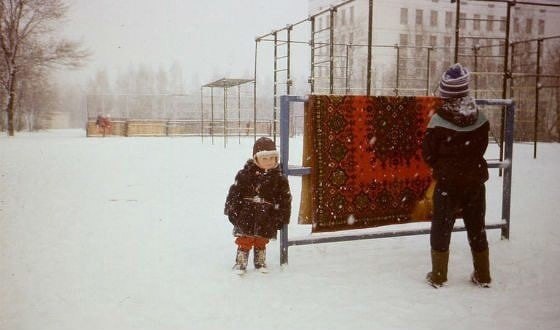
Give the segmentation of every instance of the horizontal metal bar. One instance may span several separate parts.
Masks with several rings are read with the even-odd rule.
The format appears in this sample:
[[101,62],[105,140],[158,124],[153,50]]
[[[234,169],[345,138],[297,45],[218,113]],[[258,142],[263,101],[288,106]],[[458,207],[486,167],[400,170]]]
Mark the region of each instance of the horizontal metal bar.
[[476,99],[475,102],[479,105],[499,105],[510,106],[514,104],[513,100],[509,99]]
[[[399,237],[404,236],[425,235],[430,233],[430,228],[424,229],[409,230],[395,231],[389,231],[376,233],[358,234],[353,234],[341,236],[342,235],[334,236],[323,236],[289,239],[288,242],[288,246],[305,245],[320,243],[327,243],[336,242],[357,240],[379,238]],[[505,221],[497,224],[490,224],[486,225],[486,229],[501,229],[507,227],[507,223]],[[465,226],[457,226],[452,230],[455,232],[466,231]]]
[[327,63],[331,61],[329,60],[323,60],[321,61],[317,61],[312,63],[312,65],[316,66],[318,64]]
[[318,30],[314,31],[314,34],[317,34],[325,31],[330,30],[330,27],[328,27]]
[[303,176],[311,174],[311,168],[309,167],[298,166],[292,165],[288,165],[288,170],[286,174],[286,175],[297,176]]
[[511,161],[506,159],[507,160],[501,161],[489,161],[487,162],[488,166],[488,168],[500,168],[502,169],[511,167]]

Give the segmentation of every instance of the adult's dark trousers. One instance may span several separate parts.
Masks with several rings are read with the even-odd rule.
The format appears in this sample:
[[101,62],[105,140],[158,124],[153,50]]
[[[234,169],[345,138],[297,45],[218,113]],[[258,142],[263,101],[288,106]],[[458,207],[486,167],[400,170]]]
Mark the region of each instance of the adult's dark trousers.
[[434,212],[431,227],[430,238],[431,248],[436,251],[445,252],[449,250],[451,235],[457,215],[462,215],[467,232],[468,239],[470,247],[473,252],[480,252],[488,249],[488,245],[485,227],[485,212],[486,208],[485,185],[476,183],[468,185],[450,185],[437,183],[435,187],[433,198],[433,202]]

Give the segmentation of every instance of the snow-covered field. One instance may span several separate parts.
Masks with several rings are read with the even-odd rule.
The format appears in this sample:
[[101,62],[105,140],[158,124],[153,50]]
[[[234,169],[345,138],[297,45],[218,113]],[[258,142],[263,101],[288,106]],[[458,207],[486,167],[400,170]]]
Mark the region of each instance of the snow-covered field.
[[[448,287],[436,291],[424,283],[424,275],[430,269],[428,235],[289,247],[289,266],[279,267],[279,241],[269,244],[268,256],[271,273],[263,274],[251,271],[242,279],[230,273],[235,251],[230,224],[222,214],[225,196],[236,172],[250,155],[253,140],[230,139],[224,149],[223,141],[195,138],[87,138],[81,129],[18,134],[15,138],[0,137],[0,330],[56,330],[295,329],[560,329],[560,144],[539,144],[538,159],[532,159],[532,144],[516,144],[514,149],[511,240],[500,240],[500,230],[489,230],[493,288],[487,289],[476,288],[468,281],[472,266],[465,233],[453,233]],[[488,223],[498,221],[501,209],[501,179],[493,169],[488,188]],[[301,179],[293,176],[290,180],[295,199],[290,232],[307,236],[310,227],[296,224]],[[301,141],[293,139],[291,158],[300,158]],[[495,158],[497,147],[491,144],[488,155]]]

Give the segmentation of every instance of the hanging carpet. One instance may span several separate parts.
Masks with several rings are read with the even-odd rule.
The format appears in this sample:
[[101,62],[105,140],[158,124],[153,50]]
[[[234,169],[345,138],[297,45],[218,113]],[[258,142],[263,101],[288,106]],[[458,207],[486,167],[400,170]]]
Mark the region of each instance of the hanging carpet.
[[313,225],[313,232],[332,231],[429,220],[431,209],[431,170],[424,162],[421,155],[421,147],[424,133],[432,111],[437,107],[440,101],[435,97],[387,97],[311,95],[306,103],[303,165],[312,167],[311,175],[303,182],[300,222],[310,221]]

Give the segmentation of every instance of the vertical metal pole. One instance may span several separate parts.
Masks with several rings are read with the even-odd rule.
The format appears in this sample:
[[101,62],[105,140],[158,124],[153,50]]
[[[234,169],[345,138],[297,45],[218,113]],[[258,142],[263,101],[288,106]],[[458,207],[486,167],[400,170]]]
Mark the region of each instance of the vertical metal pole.
[[[478,45],[474,45],[473,47],[474,55],[474,69],[475,73],[479,72],[478,71],[478,55],[479,47]],[[479,98],[478,97],[478,75],[476,74],[474,76],[474,85],[475,99]]]
[[[286,94],[289,95],[291,94],[291,86],[292,82],[291,77],[291,69],[290,71],[291,63],[291,34],[292,26],[290,25],[286,27],[287,39],[287,66],[286,70],[287,74],[286,87]],[[294,114],[290,113],[290,122],[293,122],[293,115]]]
[[201,124],[201,141],[203,144],[204,140],[204,111],[203,94],[203,88],[205,87],[201,87]]
[[430,86],[430,57],[432,49],[432,47],[429,47],[427,50],[427,70],[426,89],[426,96],[429,96]]
[[372,35],[373,13],[373,0],[369,0],[368,7],[368,40],[367,63],[367,80],[366,95],[369,96],[371,95],[371,86],[372,64]]
[[511,99],[514,99],[514,84],[515,80],[514,73],[515,68],[514,64],[515,54],[515,43],[512,43],[511,46],[511,70],[511,80],[509,88],[509,95]]
[[398,96],[399,94],[399,76],[400,58],[400,45],[396,45],[397,52],[396,65],[396,86],[394,92],[395,92],[395,96]]
[[346,49],[345,66],[345,93],[348,94],[349,94],[350,91],[349,86],[349,68],[348,70],[349,64],[349,51],[350,45],[345,45]]
[[257,96],[256,98],[257,92],[257,65],[258,45],[259,39],[255,40],[254,62],[253,93],[253,134],[254,140],[256,140],[257,128]]
[[[507,86],[508,80],[511,76],[508,66],[509,64],[509,39],[510,29],[511,11],[511,7],[516,4],[508,1],[507,4],[506,27],[506,34],[504,42],[504,58],[502,88],[502,99],[507,99]],[[500,144],[500,149],[499,160],[502,161],[504,152],[503,147],[504,142],[505,112],[505,107],[502,107],[501,115]],[[502,169],[500,169],[498,174],[502,175]]]
[[537,42],[536,76],[535,81],[535,107],[534,130],[534,146],[533,158],[536,159],[537,155],[537,146],[538,132],[539,110],[539,102],[541,86],[540,80],[541,70],[541,63],[542,43],[543,39],[538,39]]
[[503,186],[502,209],[502,219],[506,221],[506,226],[502,228],[501,235],[503,239],[509,239],[510,227],[511,190],[512,178],[512,165],[514,130],[514,125],[515,105],[512,101],[512,104],[506,107],[505,140],[506,138],[505,149],[505,158],[508,162],[508,167],[507,165],[503,172]]
[[224,136],[223,139],[224,147],[226,147],[227,129],[227,120],[226,122],[227,116],[227,87],[224,86],[223,91],[224,96],[223,105],[223,117],[224,125],[223,132]]
[[211,119],[210,130],[212,145],[214,144],[214,92],[213,94],[214,87],[211,87]]
[[[289,111],[290,113],[289,104],[289,96],[284,95],[280,97],[280,152],[281,168],[284,175],[287,175],[289,160]],[[280,264],[283,265],[288,263],[288,225],[283,225],[283,226],[280,232]]]
[[330,12],[330,24],[329,28],[330,32],[329,43],[329,94],[333,94],[334,92],[334,37],[335,13],[336,9],[331,7]]
[[291,95],[291,83],[292,85],[291,76],[291,69],[290,71],[291,63],[291,33],[292,27],[291,25],[287,27],[287,69],[286,67],[287,72],[286,89],[287,95]]
[[310,87],[310,93],[312,94],[314,93],[315,77],[315,16],[310,17],[311,25],[311,37],[310,44],[311,50],[310,54],[311,58],[310,79],[309,78]]
[[277,70],[278,66],[277,62],[278,46],[278,38],[276,30],[274,33],[274,63],[273,70],[274,68],[273,79],[274,77],[273,94],[274,99],[273,102],[273,125],[272,130],[273,140],[276,141],[277,129],[277,122],[278,102],[277,87],[278,83],[277,78]]
[[454,59],[454,63],[458,62],[459,45],[460,31],[460,0],[456,0],[456,12],[455,33],[455,40]]
[[241,108],[240,91],[240,85],[236,86],[238,87],[238,142],[240,145],[241,138],[240,140],[241,134]]

